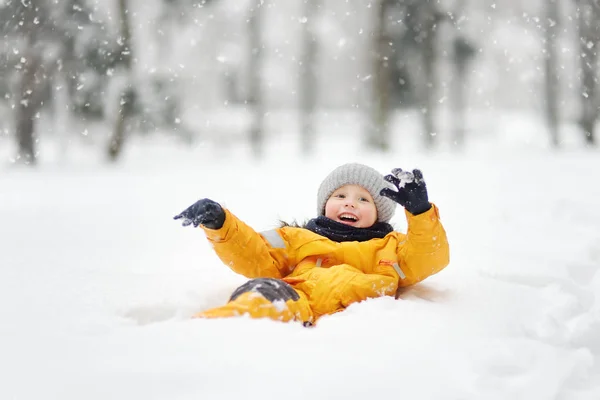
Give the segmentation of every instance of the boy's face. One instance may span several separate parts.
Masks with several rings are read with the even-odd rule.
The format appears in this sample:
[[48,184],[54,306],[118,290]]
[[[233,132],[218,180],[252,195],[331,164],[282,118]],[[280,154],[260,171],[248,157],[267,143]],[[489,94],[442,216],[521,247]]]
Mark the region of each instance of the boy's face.
[[355,185],[345,185],[334,191],[327,201],[325,207],[325,216],[335,221],[352,226],[360,228],[365,228],[374,225],[377,220],[377,210],[373,199],[369,192],[361,186]]

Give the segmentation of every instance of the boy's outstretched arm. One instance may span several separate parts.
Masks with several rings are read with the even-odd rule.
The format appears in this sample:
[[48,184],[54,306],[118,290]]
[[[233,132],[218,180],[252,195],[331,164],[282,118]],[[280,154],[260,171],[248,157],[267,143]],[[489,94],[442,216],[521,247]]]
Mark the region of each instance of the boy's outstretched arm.
[[408,286],[418,282],[438,272],[447,266],[449,262],[449,246],[446,233],[441,223],[437,207],[429,202],[426,185],[420,170],[416,169],[411,172],[403,171],[399,168],[395,168],[390,175],[385,176],[385,180],[392,183],[398,190],[382,189],[381,194],[395,201],[404,207],[408,223],[408,230],[405,240],[399,244],[397,252],[400,263],[401,278],[398,286]]
[[192,225],[203,228],[207,238],[212,245],[220,259],[235,272],[250,278],[266,277],[281,278],[289,273],[288,266],[287,243],[274,247],[262,236],[217,203],[209,199],[201,199],[173,218],[183,220],[182,225],[187,226]]

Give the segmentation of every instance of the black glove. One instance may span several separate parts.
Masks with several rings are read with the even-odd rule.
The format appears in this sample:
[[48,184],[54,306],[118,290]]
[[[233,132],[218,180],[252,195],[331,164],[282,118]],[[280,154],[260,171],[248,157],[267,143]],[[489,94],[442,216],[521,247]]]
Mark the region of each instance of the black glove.
[[380,195],[387,197],[400,204],[409,212],[414,215],[419,215],[429,210],[432,206],[428,200],[428,196],[425,182],[422,174],[420,170],[416,169],[411,172],[405,171],[399,168],[394,168],[391,173],[383,178],[397,187],[398,191],[395,191],[389,188],[385,188],[380,191]]
[[223,226],[225,219],[225,213],[222,207],[217,203],[212,200],[206,198],[198,201],[179,214],[174,217],[174,220],[183,219],[182,226],[188,226],[192,223],[196,228],[200,225],[210,229],[218,229]]

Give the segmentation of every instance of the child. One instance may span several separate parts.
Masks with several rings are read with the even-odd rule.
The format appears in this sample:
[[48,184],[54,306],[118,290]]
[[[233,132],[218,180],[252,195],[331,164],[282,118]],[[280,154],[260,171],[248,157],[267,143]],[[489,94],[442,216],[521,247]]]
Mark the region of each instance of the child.
[[[443,269],[449,262],[449,247],[444,229],[440,221],[437,207],[428,201],[427,189],[421,171],[405,172],[398,168],[385,177],[371,167],[356,163],[342,165],[331,172],[320,185],[317,196],[317,218],[311,220],[303,227],[286,226],[259,234],[217,203],[209,199],[200,200],[175,217],[183,220],[183,226],[193,225],[202,228],[221,260],[234,271],[252,279],[234,291],[226,305],[199,313],[195,317],[212,318],[246,315],[256,318],[268,318],[284,321],[300,321],[306,326],[312,325],[319,317],[341,311],[351,304],[365,299],[395,294],[398,288],[414,284]],[[389,223],[397,203],[404,207],[408,223],[407,234],[395,232]]]

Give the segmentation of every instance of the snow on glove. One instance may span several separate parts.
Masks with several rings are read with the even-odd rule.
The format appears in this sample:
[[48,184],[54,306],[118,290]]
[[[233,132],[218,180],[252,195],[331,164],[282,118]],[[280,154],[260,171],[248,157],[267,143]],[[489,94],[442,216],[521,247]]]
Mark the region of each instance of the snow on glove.
[[196,227],[202,225],[209,229],[218,229],[223,226],[225,219],[225,213],[222,207],[217,203],[207,198],[205,198],[198,201],[179,214],[174,217],[175,220],[182,219],[182,226],[188,226],[192,224]]
[[400,204],[409,212],[414,215],[418,215],[427,211],[432,207],[428,199],[428,195],[426,185],[420,170],[414,169],[412,172],[404,171],[400,168],[394,168],[391,173],[383,178],[397,187],[397,191],[389,188],[385,188],[380,191],[380,195],[387,197]]

